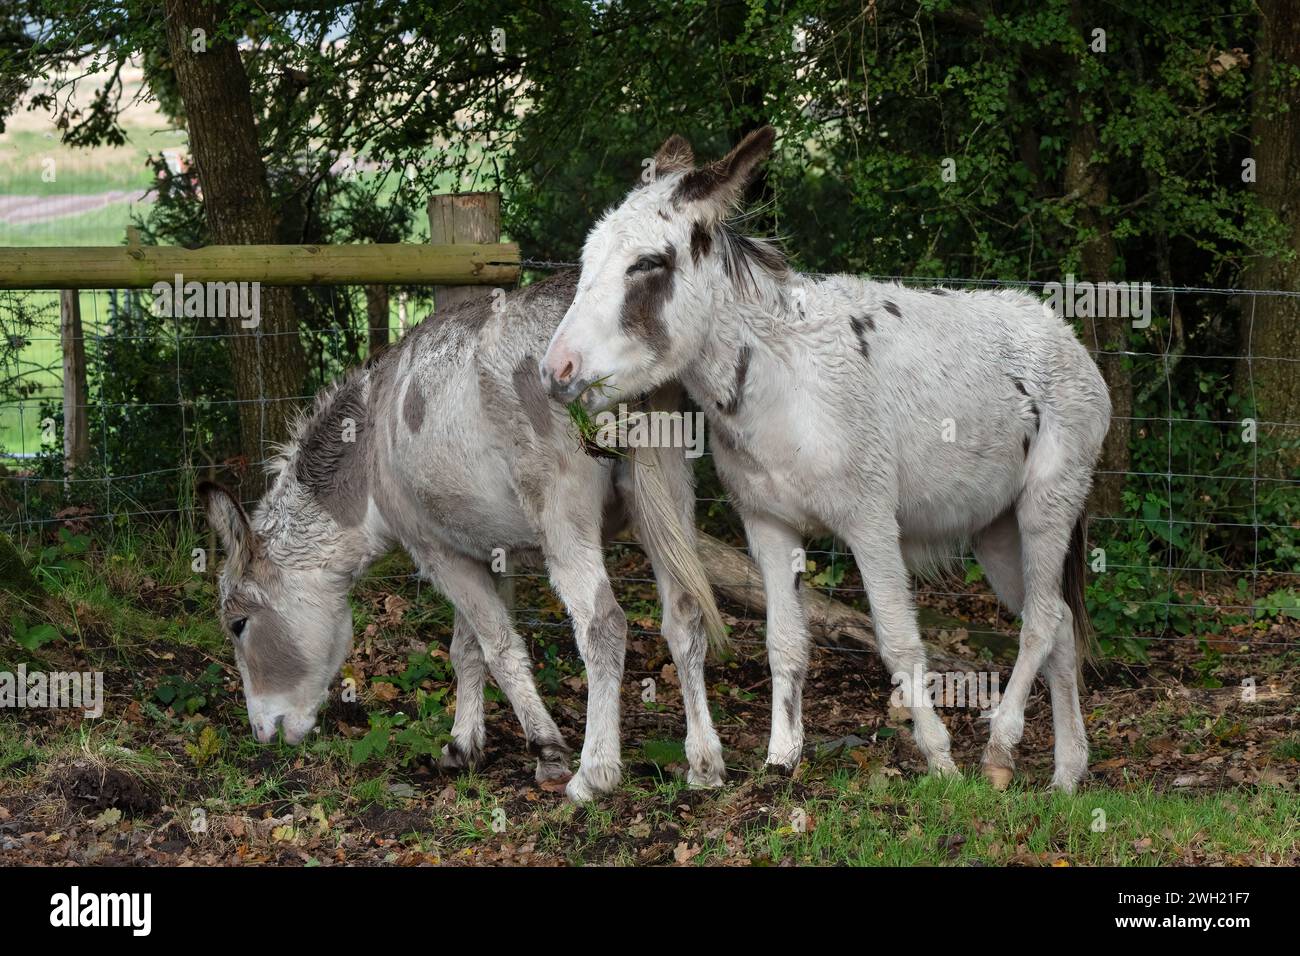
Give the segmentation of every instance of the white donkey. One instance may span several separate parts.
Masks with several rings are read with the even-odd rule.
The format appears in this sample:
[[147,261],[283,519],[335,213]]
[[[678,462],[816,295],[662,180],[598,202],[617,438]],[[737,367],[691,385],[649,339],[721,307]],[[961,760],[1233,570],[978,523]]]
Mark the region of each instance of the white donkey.
[[[774,246],[738,235],[726,223],[755,169],[769,154],[775,134],[769,126],[749,135],[723,159],[697,169],[688,143],[671,137],[655,157],[656,180],[635,190],[595,226],[585,242],[578,293],[539,366],[543,382],[556,398],[601,406],[613,396],[638,394],[678,378],[708,417],[717,470],[741,514],[767,598],[767,638],[774,693],[768,763],[793,769],[804,747],[800,701],[810,646],[798,591],[802,535],[833,533],[849,543],[863,575],[882,656],[891,673],[907,687],[922,686],[925,660],[907,575],[969,541],[999,596],[1023,621],[1018,659],[993,718],[982,770],[996,787],[1010,782],[1030,684],[1045,664],[1056,730],[1054,786],[1071,792],[1087,772],[1087,745],[1076,684],[1076,640],[1086,651],[1087,625],[1083,601],[1084,505],[1110,413],[1105,382],[1070,328],[1034,298],[1012,291],[917,290],[845,276],[815,277],[792,272]],[[915,740],[934,773],[955,772],[946,728],[925,697],[911,701]]]
[[579,769],[565,789],[578,802],[612,790],[621,780],[619,707],[627,621],[614,596],[603,561],[602,543],[629,518],[653,564],[663,608],[662,628],[678,670],[686,713],[689,780],[695,786],[720,786],[726,773],[721,748],[708,710],[703,672],[707,636],[722,639],[723,627],[694,547],[694,493],[683,450],[642,448],[617,461],[591,458],[580,449],[565,412],[550,402],[536,378],[537,361],[572,299],[575,277],[568,273],[502,297],[496,304],[467,304],[424,322],[396,345],[322,394],[278,462],[277,478],[250,520],[230,492],[212,483],[201,488],[208,515],[229,555],[220,580],[220,614],[233,642],[255,737],[265,743],[279,732],[292,744],[306,736],[351,644],[350,588],[374,560],[400,544],[420,570],[456,607],[450,656],[458,679],[453,736],[440,761],[450,769],[474,764],[484,746],[483,686],[486,667],[508,698],[537,757],[537,780],[569,778],[571,753],[535,688],[529,656],[494,585],[489,563],[498,548],[511,559],[540,551],[571,618],[589,683],[587,726]]

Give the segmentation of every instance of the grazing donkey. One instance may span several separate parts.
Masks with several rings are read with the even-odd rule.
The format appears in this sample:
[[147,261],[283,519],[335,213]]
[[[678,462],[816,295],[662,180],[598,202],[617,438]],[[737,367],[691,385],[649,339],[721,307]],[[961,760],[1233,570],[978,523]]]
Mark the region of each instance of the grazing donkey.
[[[769,126],[749,135],[723,159],[697,169],[688,143],[671,137],[655,156],[655,181],[636,189],[593,228],[584,246],[578,292],[539,366],[542,379],[554,397],[600,407],[610,394],[638,394],[672,378],[680,380],[708,417],[717,470],[741,513],[767,598],[767,636],[773,691],[769,764],[793,769],[802,751],[801,697],[810,643],[798,595],[802,535],[833,533],[848,542],[862,571],[883,660],[904,687],[923,686],[925,662],[907,571],[934,563],[968,540],[1001,599],[1023,618],[1018,660],[992,720],[983,773],[999,788],[1009,783],[1031,683],[1045,664],[1055,718],[1055,786],[1071,792],[1087,771],[1087,746],[1076,684],[1076,642],[1085,650],[1088,630],[1082,597],[1085,499],[1110,414],[1105,382],[1070,328],[1034,298],[1012,291],[917,290],[845,276],[815,277],[792,272],[774,246],[736,234],[726,220],[776,136]],[[910,700],[915,738],[933,773],[954,773],[947,730],[928,700]]]
[[448,769],[471,765],[481,756],[485,738],[483,692],[485,667],[507,696],[537,757],[537,780],[569,778],[570,751],[537,692],[527,650],[495,588],[488,564],[497,548],[514,557],[540,552],[571,619],[589,682],[587,725],[579,769],[566,784],[567,796],[578,802],[612,790],[620,780],[619,704],[627,621],[614,596],[603,561],[602,542],[630,520],[653,564],[663,608],[662,628],[678,670],[686,713],[690,783],[717,787],[726,774],[721,748],[708,710],[703,671],[707,636],[720,639],[724,628],[694,549],[693,488],[687,461],[681,449],[641,448],[611,462],[582,452],[565,411],[549,401],[536,376],[537,361],[572,299],[576,278],[571,272],[483,303],[467,304],[425,321],[397,344],[322,393],[279,458],[274,483],[250,520],[230,492],[209,483],[202,488],[207,514],[229,554],[220,582],[220,613],[233,641],[255,737],[265,743],[279,732],[292,744],[306,736],[352,642],[348,591],[372,562],[398,544],[455,607],[451,657],[457,678],[457,703],[451,741],[440,760]]

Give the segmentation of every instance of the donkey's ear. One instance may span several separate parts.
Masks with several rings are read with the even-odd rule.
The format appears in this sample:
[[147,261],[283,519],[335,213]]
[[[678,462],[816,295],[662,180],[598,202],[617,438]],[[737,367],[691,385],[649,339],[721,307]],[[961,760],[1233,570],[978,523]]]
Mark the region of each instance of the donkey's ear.
[[674,199],[685,202],[710,202],[723,214],[739,201],[757,168],[771,153],[776,135],[774,128],[769,124],[751,132],[724,157],[684,176],[675,190]]
[[692,147],[685,138],[677,134],[673,134],[661,145],[654,158],[655,175],[672,173],[693,169],[695,160]]
[[209,524],[214,529],[227,553],[229,565],[237,574],[241,573],[253,556],[254,538],[248,518],[235,495],[221,484],[205,481],[199,484],[197,491],[204,507]]

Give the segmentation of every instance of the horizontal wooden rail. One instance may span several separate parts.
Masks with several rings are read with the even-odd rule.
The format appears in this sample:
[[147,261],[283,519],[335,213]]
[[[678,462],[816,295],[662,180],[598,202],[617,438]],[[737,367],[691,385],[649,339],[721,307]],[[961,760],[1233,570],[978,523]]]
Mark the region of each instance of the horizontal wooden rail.
[[515,243],[434,245],[404,244],[210,246],[194,249],[173,246],[57,247],[0,247],[0,289],[82,289],[149,288],[160,282],[173,283],[178,274],[185,281],[243,281],[275,286],[381,284],[456,285],[511,285],[518,281],[520,253]]

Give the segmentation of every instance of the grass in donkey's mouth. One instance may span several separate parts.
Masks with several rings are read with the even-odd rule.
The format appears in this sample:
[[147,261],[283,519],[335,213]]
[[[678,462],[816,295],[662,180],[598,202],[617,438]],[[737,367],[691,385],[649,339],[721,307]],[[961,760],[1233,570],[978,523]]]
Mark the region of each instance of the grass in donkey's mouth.
[[[590,456],[607,458],[626,457],[622,452],[601,444],[597,439],[598,434],[602,428],[590,415],[580,396],[566,405],[571,420],[577,430],[580,447]],[[588,388],[600,390],[603,394],[606,379],[600,379],[593,382]]]

